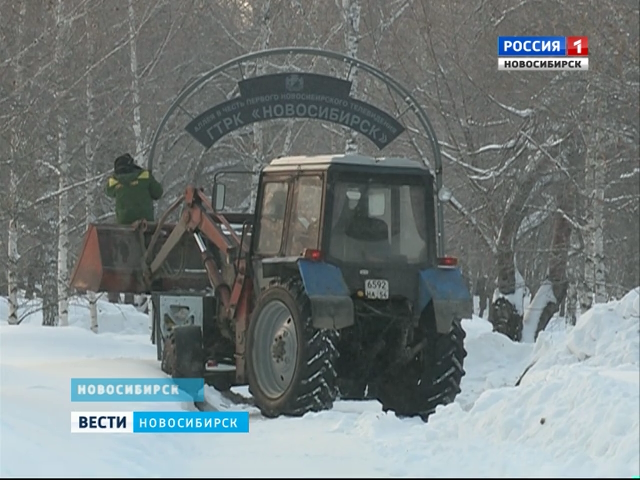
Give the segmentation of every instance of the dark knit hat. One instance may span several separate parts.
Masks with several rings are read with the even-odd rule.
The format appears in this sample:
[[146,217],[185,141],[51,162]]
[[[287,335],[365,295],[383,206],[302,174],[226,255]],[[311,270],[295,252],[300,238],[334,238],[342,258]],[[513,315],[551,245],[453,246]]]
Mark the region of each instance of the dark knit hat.
[[135,165],[133,164],[135,163],[133,157],[128,153],[127,153],[120,156],[115,160],[114,165],[114,169],[119,169],[117,170],[130,168]]

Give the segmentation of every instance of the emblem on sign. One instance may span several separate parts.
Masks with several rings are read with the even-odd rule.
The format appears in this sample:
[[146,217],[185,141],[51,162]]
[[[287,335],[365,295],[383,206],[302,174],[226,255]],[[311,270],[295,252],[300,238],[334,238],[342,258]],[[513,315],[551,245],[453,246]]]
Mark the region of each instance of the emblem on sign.
[[299,92],[303,90],[304,86],[304,81],[301,76],[296,74],[289,75],[285,79],[285,85],[286,91],[291,92]]
[[352,82],[328,76],[312,73],[287,72],[267,75],[241,80],[238,84],[241,95],[214,106],[194,119],[184,128],[207,149],[228,133],[256,122],[281,119],[313,119],[342,125],[364,135],[382,149],[401,134],[406,129],[396,119],[375,106],[353,98],[349,94]]

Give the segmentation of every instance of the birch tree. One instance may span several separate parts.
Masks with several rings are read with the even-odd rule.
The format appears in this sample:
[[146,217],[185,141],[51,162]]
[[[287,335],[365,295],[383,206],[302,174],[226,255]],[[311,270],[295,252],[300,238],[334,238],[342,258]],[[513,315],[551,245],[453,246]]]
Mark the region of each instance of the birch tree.
[[[9,168],[9,219],[7,243],[8,256],[7,269],[8,304],[8,323],[15,326],[18,322],[18,291],[17,274],[19,257],[18,248],[18,185],[17,164],[21,141],[17,125],[11,130],[11,138]],[[18,5],[17,32],[17,52],[22,48],[24,21],[26,14],[26,5],[25,0],[20,0]],[[22,58],[16,54],[15,59],[15,89],[17,94],[23,81]]]
[[[581,310],[585,311],[591,307],[593,303],[602,303],[607,301],[604,256],[604,195],[607,167],[603,146],[607,144],[600,126],[595,122],[592,127],[588,129],[587,135],[593,138],[589,145],[586,157],[585,185],[588,194],[587,203],[586,249],[584,277],[585,281],[581,301]],[[599,106],[600,101],[593,92],[589,92],[589,107],[595,115],[591,118],[599,118],[601,110]]]
[[[265,145],[262,126],[260,122],[252,124],[253,136],[253,171],[250,200],[250,211],[254,211],[256,207],[256,200],[259,178],[259,174],[262,167],[266,162],[265,153]],[[259,31],[256,43],[259,50],[266,50],[269,46],[272,34],[272,0],[264,0],[258,18]],[[263,75],[265,71],[264,63],[258,59],[256,62],[255,76]]]
[[554,214],[552,232],[551,245],[546,276],[536,292],[524,315],[522,340],[526,342],[534,342],[541,331],[545,329],[554,315],[558,312],[566,297],[568,286],[567,270],[568,266],[568,259],[574,211],[572,207],[576,194],[572,185],[568,181],[557,194],[557,208]]
[[[94,148],[95,102],[93,86],[94,79],[93,72],[88,72],[86,79],[85,93],[86,105],[86,122],[84,143],[85,149],[85,178],[87,181],[85,189],[86,198],[85,203],[86,226],[87,228],[95,221],[94,208],[96,189],[92,181],[95,174],[94,159],[95,153]],[[87,54],[88,64],[92,64],[95,60],[94,30],[87,5],[85,3],[85,27]],[[90,291],[87,296],[89,302],[90,320],[90,328],[94,333],[98,333],[97,297],[95,293]]]
[[[61,192],[58,197],[58,259],[57,264],[58,286],[58,314],[60,326],[68,326],[68,286],[69,280],[68,261],[69,239],[68,233],[69,225],[69,192],[65,190],[69,177],[69,166],[70,160],[68,150],[68,122],[61,104],[57,110],[57,125],[58,167],[58,187]],[[56,0],[55,19],[57,27],[56,31],[54,61],[57,67],[57,73],[61,79],[64,74],[63,63],[65,48],[66,33],[68,26],[68,21],[64,16],[63,0]],[[60,100],[61,93],[58,89],[55,96],[56,100]]]
[[138,59],[136,35],[136,17],[133,0],[128,0],[128,14],[129,36],[130,62],[131,84],[131,89],[133,104],[133,118],[132,126],[134,134],[135,144],[135,152],[134,159],[138,165],[143,165],[143,159],[142,157],[144,149],[143,140],[143,133],[141,119],[141,95],[139,82]]
[[[344,37],[346,55],[354,58],[358,58],[358,52],[360,32],[361,12],[360,0],[336,0],[336,3],[341,12],[345,26],[344,31]],[[358,152],[358,134],[355,130],[350,130],[345,145],[345,153],[352,154]],[[352,91],[356,92],[358,85],[358,70],[355,65],[351,65],[348,72],[347,79],[352,82]]]
[[[39,208],[35,209],[40,220],[40,232],[44,237],[42,248],[38,250],[39,262],[41,266],[40,275],[42,287],[42,306],[43,326],[56,326],[59,322],[59,297],[60,285],[57,271],[59,266],[57,252],[59,246],[52,240],[57,238],[59,226],[59,215],[56,206],[56,196],[41,203]],[[55,167],[57,155],[55,151],[45,151],[45,161]],[[52,134],[46,136],[49,144],[56,145],[56,137]],[[54,121],[56,117],[52,114]]]

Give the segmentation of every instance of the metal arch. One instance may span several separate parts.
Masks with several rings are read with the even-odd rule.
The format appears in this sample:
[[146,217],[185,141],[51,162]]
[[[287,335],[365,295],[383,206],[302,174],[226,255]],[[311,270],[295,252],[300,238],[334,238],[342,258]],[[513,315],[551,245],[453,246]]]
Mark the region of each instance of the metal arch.
[[148,160],[148,169],[152,172],[156,147],[160,136],[167,122],[177,108],[198,88],[217,75],[234,66],[256,59],[273,56],[291,54],[297,54],[328,58],[353,65],[377,78],[402,98],[415,114],[428,137],[434,159],[435,169],[436,197],[437,248],[439,257],[444,256],[444,224],[443,205],[437,194],[443,185],[441,152],[434,129],[426,113],[411,93],[396,80],[372,65],[352,57],[337,52],[307,47],[284,47],[264,50],[250,53],[234,58],[211,70],[204,73],[188,85],[171,105],[163,117],[153,137]]

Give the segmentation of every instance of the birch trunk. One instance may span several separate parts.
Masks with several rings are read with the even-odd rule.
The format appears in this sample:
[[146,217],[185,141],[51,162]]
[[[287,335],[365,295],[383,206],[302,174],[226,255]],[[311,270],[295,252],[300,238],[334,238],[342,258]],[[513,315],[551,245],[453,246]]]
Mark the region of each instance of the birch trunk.
[[[144,166],[143,153],[144,155],[144,141],[142,132],[141,117],[141,96],[139,80],[136,33],[136,18],[133,0],[128,0],[128,15],[129,35],[131,83],[133,103],[133,127],[135,146],[134,160],[137,165]],[[135,297],[131,294],[124,294],[124,303],[129,304],[135,304]]]
[[[95,185],[90,180],[94,175],[94,148],[93,144],[94,138],[95,106],[94,102],[93,81],[93,73],[89,71],[86,77],[86,99],[87,115],[85,133],[85,177],[87,181],[86,188],[86,224],[87,228],[95,221],[94,210]],[[95,49],[88,6],[85,3],[85,26],[87,38],[87,47],[88,65],[94,62]],[[89,304],[90,318],[90,328],[94,333],[98,333],[97,298],[95,292],[87,292]]]
[[[585,268],[584,275],[585,283],[581,298],[581,310],[584,314],[594,303],[602,303],[607,301],[604,255],[604,193],[606,178],[606,163],[601,146],[606,140],[599,127],[595,126],[592,131],[590,148],[588,148],[586,160],[586,187],[589,194],[589,202],[587,208],[586,245]],[[592,106],[596,111],[592,118],[599,118],[599,107],[594,104],[598,101],[593,99]]]
[[[43,268],[42,283],[43,326],[54,326],[58,324],[58,294],[56,268],[57,261],[56,254],[56,246],[53,242],[45,241],[43,244],[44,258],[42,264]],[[57,232],[56,211],[46,212],[45,224],[48,226],[47,231],[47,238],[55,238]]]
[[130,57],[130,68],[132,80],[133,112],[133,127],[135,143],[136,148],[134,158],[137,164],[143,167],[143,154],[144,150],[141,120],[141,100],[139,81],[137,52],[136,31],[136,20],[133,0],[128,0],[128,13],[129,35]]
[[289,121],[288,124],[285,139],[283,143],[282,152],[281,156],[287,156],[290,152],[293,145],[293,135],[294,121]]
[[[581,311],[580,306],[580,296],[581,288],[584,284],[585,237],[583,231],[572,224],[571,232],[569,236],[569,244],[567,266],[567,289],[564,312],[565,322],[568,326],[574,326]],[[572,147],[569,152],[569,169],[576,172],[584,171],[587,151],[584,142],[585,137],[573,134]],[[584,195],[577,195],[578,191],[585,192],[586,175],[577,175],[573,187],[574,197],[570,202],[568,207],[575,218],[584,218],[585,204]]]
[[593,197],[594,200],[592,208],[593,212],[593,226],[592,230],[593,234],[593,273],[594,295],[595,303],[603,303],[607,301],[608,297],[606,285],[606,271],[604,249],[604,218],[605,196],[605,189],[607,162],[605,160],[604,153],[598,152],[598,157],[595,159],[597,163],[595,170]]
[[578,232],[573,228],[570,239],[571,250],[572,254],[569,259],[568,264],[568,276],[569,280],[566,299],[565,318],[566,324],[572,326],[576,325],[578,314],[578,306],[580,301],[579,296],[579,286],[582,284],[580,279],[583,275],[585,269],[581,267],[581,257],[575,253],[579,248]]
[[11,208],[11,217],[9,221],[9,225],[7,242],[8,250],[7,274],[8,296],[8,324],[13,325],[18,324],[18,288],[16,275],[19,257],[17,244],[18,242],[17,219],[16,211],[17,179],[14,169],[13,160],[10,169],[10,178],[9,193],[12,205]]
[[262,166],[265,162],[264,153],[264,144],[262,132],[262,129],[259,123],[254,123],[252,128],[253,130],[253,153],[252,151],[253,158],[251,187],[250,208],[250,213],[256,210],[256,204],[257,194],[259,183],[259,176]]
[[[68,326],[68,259],[69,237],[68,233],[69,227],[69,202],[68,193],[65,189],[68,180],[69,170],[69,160],[67,148],[67,138],[68,130],[67,119],[59,106],[57,117],[58,141],[58,154],[59,188],[61,192],[58,197],[58,249],[57,274],[58,308],[59,326]],[[56,23],[58,27],[56,33],[56,41],[54,59],[58,70],[58,74],[62,76],[62,61],[65,47],[64,42],[64,32],[65,28],[63,16],[63,0],[58,0],[56,6]]]
[[[342,0],[342,12],[345,23],[345,45],[347,55],[354,58],[358,57],[360,28],[361,12],[360,0]],[[350,130],[345,145],[345,153],[351,154],[358,153],[357,132]],[[358,71],[356,66],[351,66],[348,77],[348,80],[352,82],[352,92],[357,91],[358,79],[357,75]]]
[[494,330],[504,334],[515,341],[520,341],[522,333],[524,309],[525,281],[516,267],[515,248],[517,233],[524,217],[524,211],[525,205],[538,179],[538,168],[541,157],[540,152],[536,152],[519,180],[517,189],[512,196],[502,220],[500,232],[497,243],[496,265],[498,274],[497,283],[497,289],[494,294],[489,315],[490,322],[493,324]]
[[[253,158],[252,171],[253,171],[251,188],[250,211],[255,211],[260,170],[266,161],[264,147],[264,141],[262,127],[259,122],[253,124],[252,128],[253,132]],[[264,50],[268,48],[272,34],[271,13],[271,0],[265,0],[261,11],[260,18],[259,50]],[[256,76],[264,75],[264,64],[259,60],[256,61]]]
[[[8,298],[8,324],[13,325],[18,325],[18,290],[17,273],[19,257],[18,248],[18,190],[17,159],[20,146],[20,139],[17,129],[13,128],[11,136],[11,146],[9,168],[9,190],[10,212],[7,242],[7,276]],[[20,0],[19,5],[18,31],[17,40],[18,51],[22,48],[23,24],[26,13],[26,0]],[[21,58],[17,56],[15,62],[15,86],[16,90],[20,89],[23,81]]]
[[572,229],[571,224],[565,215],[572,215],[571,206],[573,202],[569,197],[571,190],[563,189],[558,196],[558,210],[554,215],[551,249],[546,278],[539,288],[526,311],[523,320],[523,342],[535,342],[540,332],[544,330],[552,318],[558,311],[566,296],[568,283],[567,278],[567,267],[571,233]]

